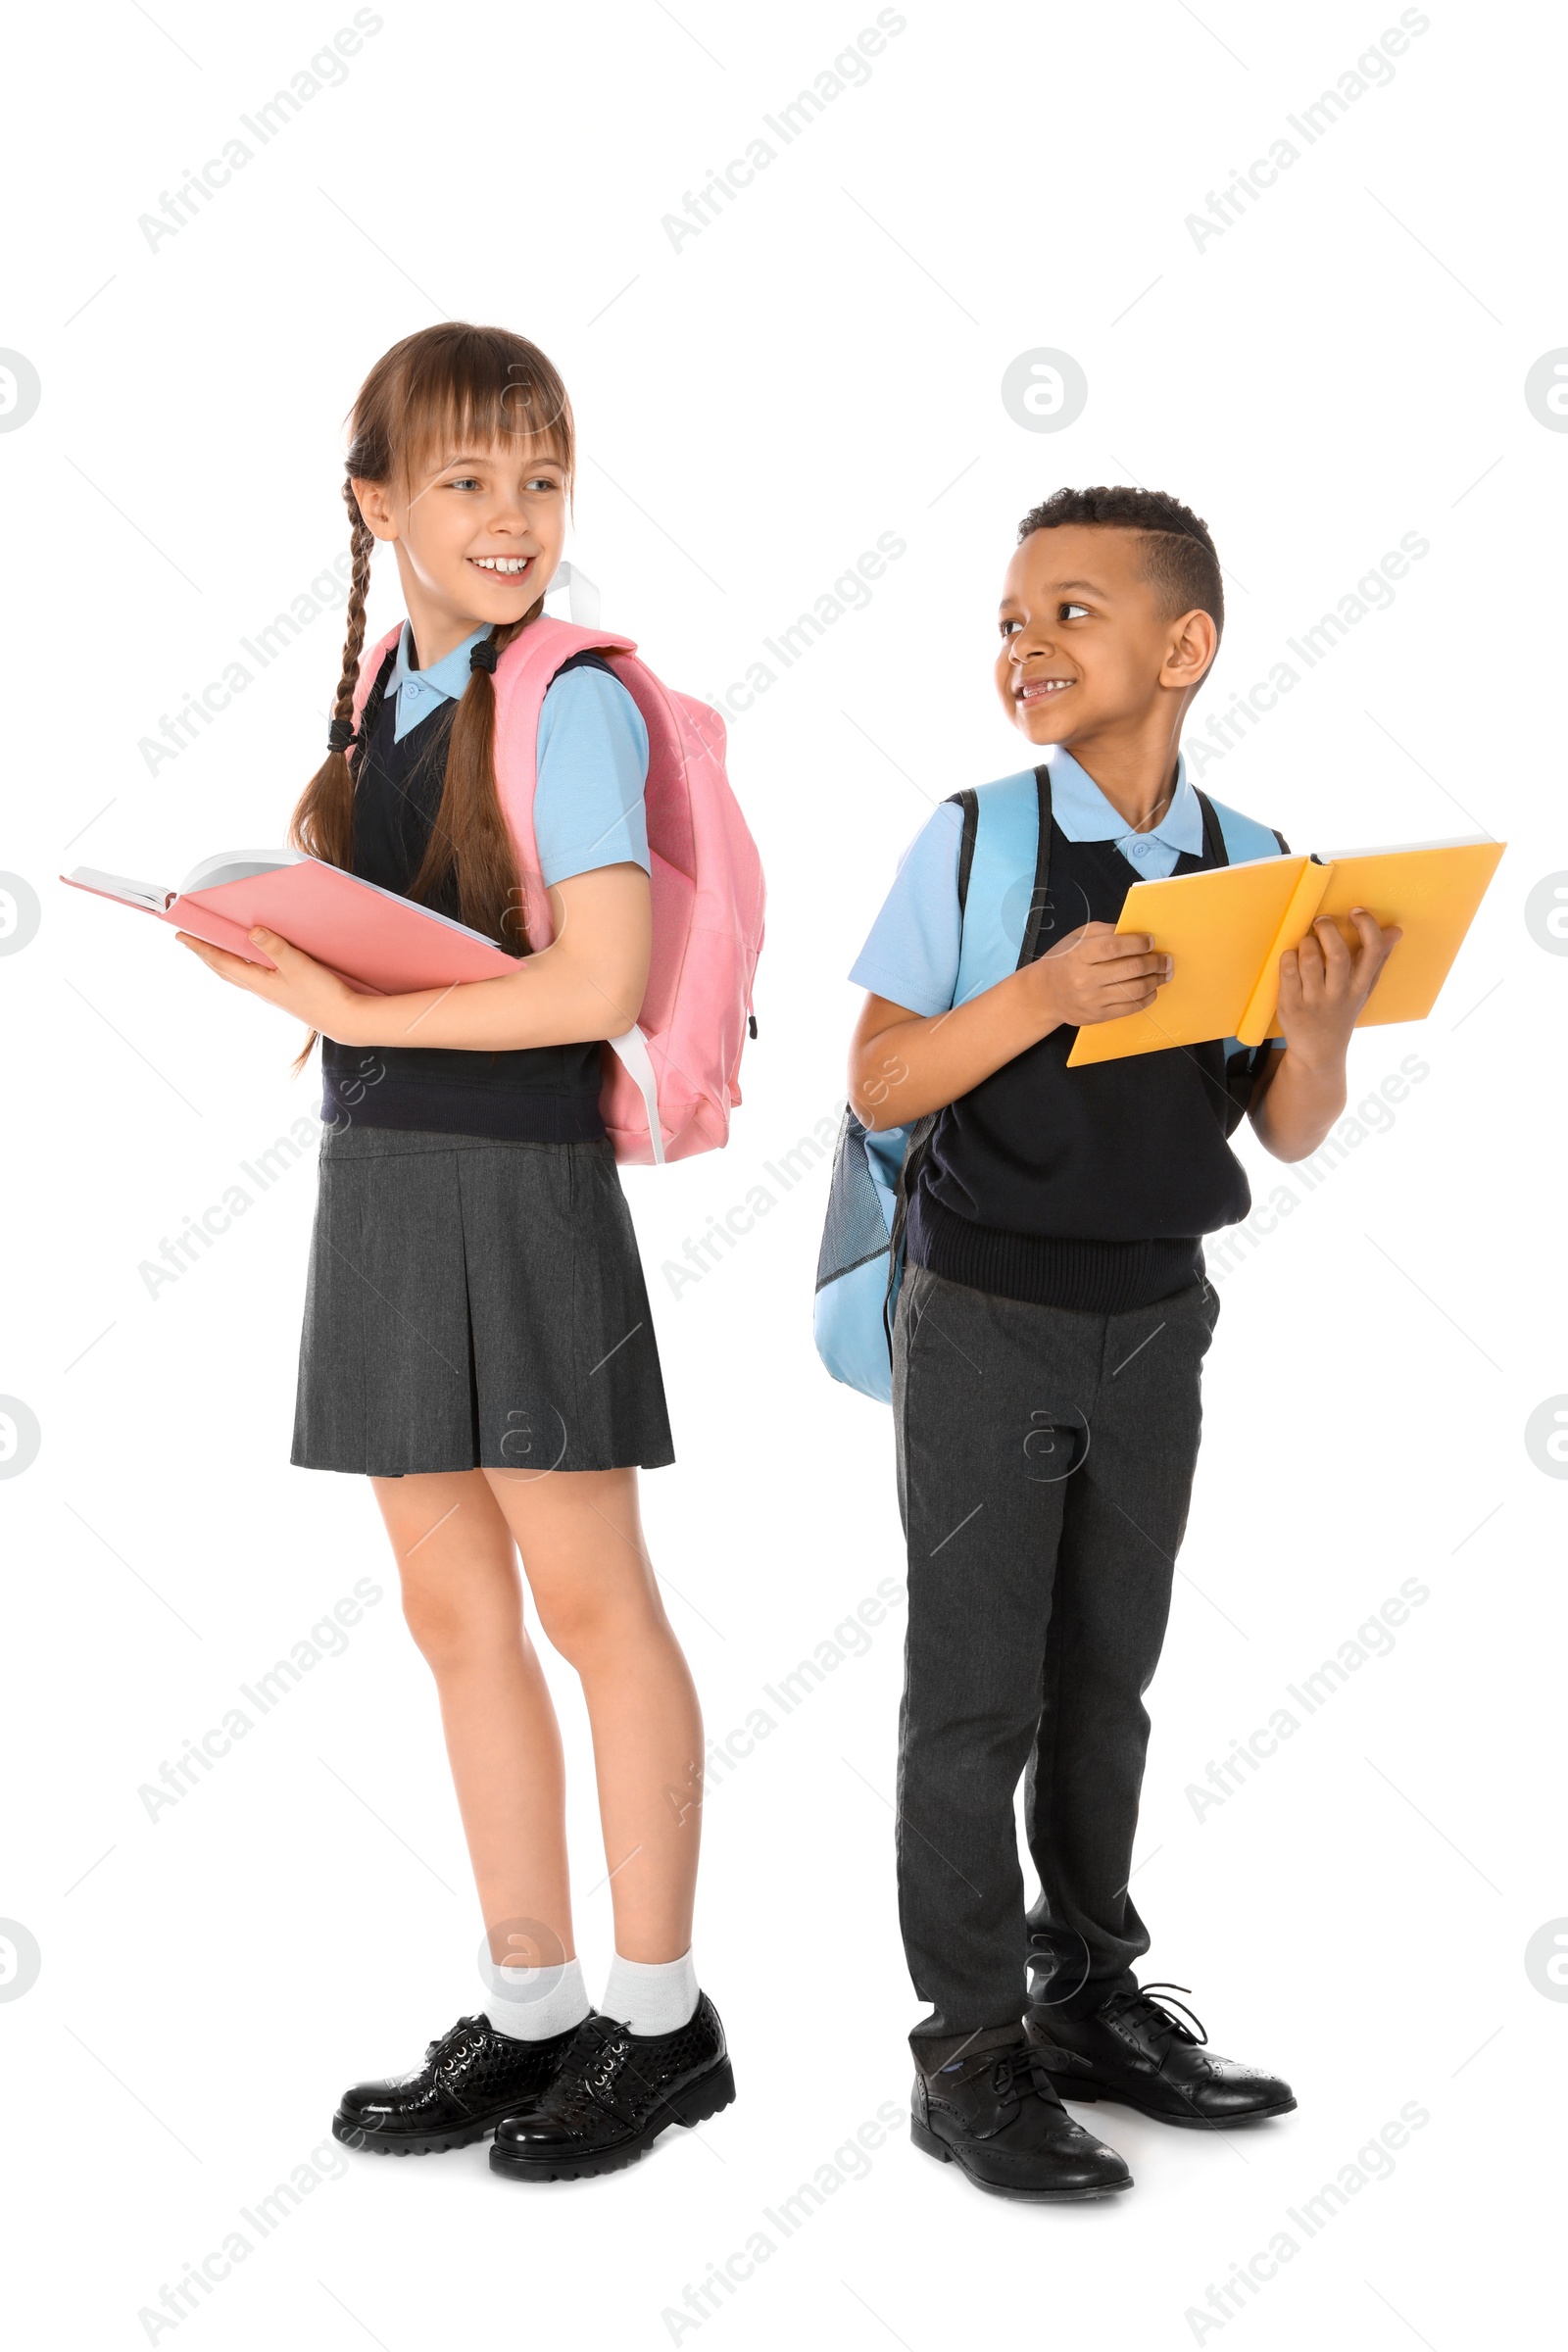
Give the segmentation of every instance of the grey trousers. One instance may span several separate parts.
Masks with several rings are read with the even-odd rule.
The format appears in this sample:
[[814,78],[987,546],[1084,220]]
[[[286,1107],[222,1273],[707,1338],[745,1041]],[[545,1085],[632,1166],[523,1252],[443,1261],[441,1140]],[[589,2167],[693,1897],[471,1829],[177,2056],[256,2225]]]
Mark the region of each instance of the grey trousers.
[[[894,1396],[900,1499],[908,1548],[908,1617],[899,1765],[898,1852],[901,1927],[915,1992],[935,2007],[916,2038],[961,2036],[1017,2022],[1025,2005],[1026,1962],[1051,1981],[1035,1994],[1081,2014],[1127,1985],[1150,1940],[1128,1889],[1150,1722],[1143,1700],[1160,1653],[1199,1445],[1200,1369],[1219,1307],[1206,1283],[1138,1311],[1102,1316],[997,1298],[910,1267],[902,1287],[894,1338]],[[1027,1918],[1013,1804],[1025,1775],[1027,1841],[1044,1891]]]

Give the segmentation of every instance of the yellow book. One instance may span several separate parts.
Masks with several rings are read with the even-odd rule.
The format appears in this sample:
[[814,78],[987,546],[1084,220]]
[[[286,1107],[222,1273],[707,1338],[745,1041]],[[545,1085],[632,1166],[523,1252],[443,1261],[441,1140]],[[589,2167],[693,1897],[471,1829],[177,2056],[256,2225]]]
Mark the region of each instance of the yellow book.
[[1506,845],[1479,839],[1347,854],[1320,863],[1302,856],[1278,857],[1132,886],[1116,927],[1119,934],[1144,933],[1173,958],[1173,972],[1151,1010],[1082,1027],[1067,1061],[1070,1067],[1231,1037],[1250,1047],[1282,1034],[1277,1017],[1280,957],[1299,943],[1319,915],[1335,918],[1351,949],[1358,944],[1349,909],[1363,906],[1384,926],[1400,925],[1402,933],[1355,1025],[1362,1026],[1423,1018],[1430,1012]]

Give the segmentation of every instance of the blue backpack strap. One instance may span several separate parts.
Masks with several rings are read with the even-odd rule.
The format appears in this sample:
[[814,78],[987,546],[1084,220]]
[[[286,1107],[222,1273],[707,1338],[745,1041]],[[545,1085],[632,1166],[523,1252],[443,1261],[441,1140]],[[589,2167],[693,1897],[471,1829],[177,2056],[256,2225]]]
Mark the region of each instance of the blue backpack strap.
[[[992,986],[1032,957],[1039,931],[1050,863],[1050,771],[1043,766],[952,796],[963,812],[956,882],[961,920],[960,958],[953,1002],[957,1005]],[[884,1328],[891,1353],[893,1314],[902,1278],[906,1211],[942,1112],[933,1110],[901,1132],[904,1146],[893,1196],[888,1281],[883,1303]],[[866,1137],[868,1154],[884,1139]]]
[[[818,1354],[833,1377],[883,1402],[891,1400],[891,1328],[904,1268],[904,1234],[908,1200],[940,1115],[937,1111],[903,1126],[869,1133],[850,1108],[841,1128],[816,1286],[813,1326]],[[956,878],[962,927],[956,1004],[997,983],[1036,955],[1050,875],[1051,807],[1049,768],[1044,767],[953,796],[963,812]],[[886,1252],[876,1242],[879,1222],[888,1233]]]
[[978,800],[974,788],[967,788],[951,797],[952,802],[959,808],[961,814],[960,846],[956,873],[956,892],[961,927],[966,902],[978,823]]
[[1214,858],[1214,862],[1241,863],[1288,853],[1283,837],[1276,831],[1209,798],[1195,787],[1196,796],[1204,814],[1205,844],[1213,857],[1215,829],[1225,855]]
[[990,988],[1030,959],[1038,937],[1050,858],[1050,770],[1044,766],[986,784],[974,794],[977,822],[964,898],[960,959],[954,1000],[958,1004]]

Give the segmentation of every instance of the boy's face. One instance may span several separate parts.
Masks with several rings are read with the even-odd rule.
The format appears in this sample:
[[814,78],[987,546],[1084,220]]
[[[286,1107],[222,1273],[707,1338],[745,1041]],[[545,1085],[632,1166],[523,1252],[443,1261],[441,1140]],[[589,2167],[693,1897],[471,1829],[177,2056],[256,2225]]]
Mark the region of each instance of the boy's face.
[[1146,719],[1164,697],[1176,695],[1169,716],[1175,721],[1212,660],[1217,640],[1212,619],[1201,612],[1174,616],[1163,611],[1155,590],[1141,574],[1141,535],[1132,529],[1102,525],[1066,525],[1034,531],[1017,547],[1005,575],[1000,612],[1002,642],[995,672],[999,692],[1011,722],[1035,745],[1066,744]]

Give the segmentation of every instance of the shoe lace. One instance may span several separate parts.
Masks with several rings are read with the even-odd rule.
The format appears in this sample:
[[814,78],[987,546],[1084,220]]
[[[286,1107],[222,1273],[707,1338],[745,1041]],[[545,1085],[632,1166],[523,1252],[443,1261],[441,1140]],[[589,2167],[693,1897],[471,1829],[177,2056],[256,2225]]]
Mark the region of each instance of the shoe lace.
[[1156,2037],[1177,2038],[1197,2046],[1206,2046],[1208,2038],[1204,2026],[1185,2002],[1172,1996],[1190,1992],[1190,1988],[1166,1983],[1155,1983],[1116,1996],[1106,2006],[1112,2013],[1135,2020]]
[[631,2051],[626,2028],[615,2021],[595,2015],[580,2026],[563,2060],[560,2072],[543,2104],[560,2120],[573,2126],[588,2123],[607,2111],[615,2114],[618,2080]]
[[990,2070],[992,2085],[1001,2100],[1009,2104],[1038,2088],[1043,2075],[1043,2067],[1033,2044],[1024,2043],[1004,2049],[994,2061]]
[[489,2031],[488,2020],[478,2015],[465,2016],[444,2035],[430,2042],[425,2051],[425,2067],[445,2062],[461,2054],[464,2046],[471,2035],[476,2038],[482,2034]]

